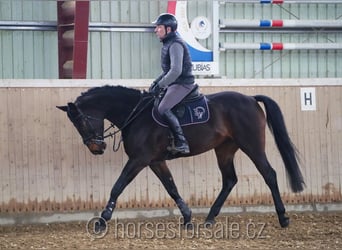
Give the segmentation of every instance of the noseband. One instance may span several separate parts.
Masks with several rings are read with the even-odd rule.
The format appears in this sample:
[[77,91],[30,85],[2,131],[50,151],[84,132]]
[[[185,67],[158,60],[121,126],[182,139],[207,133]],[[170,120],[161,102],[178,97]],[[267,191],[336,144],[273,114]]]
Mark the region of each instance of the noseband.
[[85,125],[83,126],[82,124],[82,128],[87,128],[82,131],[84,132],[83,143],[86,145],[93,143],[98,145],[102,144],[104,140],[104,136],[96,133],[94,128],[90,120],[102,121],[102,120],[88,115],[84,115],[84,114],[80,112],[80,114],[76,117],[74,119],[75,122],[81,121],[80,123]]

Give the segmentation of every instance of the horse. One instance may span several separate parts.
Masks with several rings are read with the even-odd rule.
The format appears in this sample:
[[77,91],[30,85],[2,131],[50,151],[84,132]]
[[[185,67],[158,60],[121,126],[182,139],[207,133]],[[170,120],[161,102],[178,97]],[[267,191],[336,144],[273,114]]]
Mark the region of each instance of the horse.
[[[191,210],[179,194],[171,173],[167,165],[166,160],[197,155],[213,149],[215,152],[218,164],[222,177],[222,187],[205,220],[206,225],[213,225],[225,201],[238,180],[233,162],[235,153],[240,149],[250,158],[260,173],[271,192],[279,223],[282,228],[289,226],[289,221],[279,190],[276,173],[269,162],[265,152],[265,129],[266,123],[272,133],[284,164],[292,191],[301,192],[305,185],[299,165],[298,151],[289,136],[281,110],[277,103],[268,96],[262,95],[248,96],[238,92],[226,91],[205,95],[210,113],[210,117],[207,122],[183,127],[184,133],[189,143],[190,153],[185,155],[171,155],[168,148],[170,143],[169,134],[169,129],[158,124],[151,115],[155,97],[151,93],[132,88],[121,86],[110,86],[106,85],[89,89],[76,98],[75,102],[69,102],[64,106],[56,106],[65,112],[70,120],[76,128],[90,152],[96,155],[103,154],[106,148],[104,123],[105,119],[109,121],[121,131],[123,146],[128,159],[120,175],[111,190],[108,202],[102,212],[98,225],[99,229],[103,229],[111,218],[118,198],[125,188],[137,175],[141,170],[148,166],[159,179],[168,193],[175,202],[182,215],[184,226],[191,225]],[[263,103],[265,112],[258,103]]]

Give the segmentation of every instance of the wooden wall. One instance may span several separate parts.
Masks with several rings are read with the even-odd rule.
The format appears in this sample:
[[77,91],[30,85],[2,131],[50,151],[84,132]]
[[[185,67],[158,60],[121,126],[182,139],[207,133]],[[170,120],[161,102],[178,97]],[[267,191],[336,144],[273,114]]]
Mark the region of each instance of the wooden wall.
[[[93,156],[83,144],[81,138],[64,113],[56,109],[55,105],[62,105],[74,100],[81,92],[91,87],[105,84],[124,85],[147,90],[150,80],[97,80],[75,81],[41,80],[0,80],[0,207],[0,213],[71,211],[101,209],[107,200],[111,189],[127,159],[121,148],[117,153],[112,152],[113,139],[107,139],[108,149],[103,156]],[[342,78],[330,79],[246,80],[202,79],[198,81],[204,94],[227,90],[235,90],[249,95],[260,94],[268,95],[278,102],[283,112],[290,136],[299,149],[303,163],[302,168],[307,187],[303,193],[296,195],[292,194],[287,184],[284,166],[270,134],[267,129],[267,153],[270,161],[277,173],[281,192],[285,203],[342,202],[342,167]],[[213,151],[211,151],[199,156],[170,161],[169,165],[181,195],[192,206],[210,206],[220,191],[221,178]],[[126,189],[119,199],[118,208],[173,207],[174,203],[170,198],[153,172],[146,167]],[[225,205],[264,204],[272,204],[270,192],[251,161],[238,151],[235,161],[239,181]],[[316,111],[301,111],[300,88],[313,87],[316,92]]]

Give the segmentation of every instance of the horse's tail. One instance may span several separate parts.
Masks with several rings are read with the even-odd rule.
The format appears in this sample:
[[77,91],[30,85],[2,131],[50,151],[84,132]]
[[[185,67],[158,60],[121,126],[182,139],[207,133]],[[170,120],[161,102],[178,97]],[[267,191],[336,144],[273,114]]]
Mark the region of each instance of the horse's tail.
[[298,160],[298,154],[297,150],[295,146],[292,142],[288,134],[282,113],[277,103],[269,97],[261,95],[257,95],[253,97],[259,102],[264,103],[266,114],[268,127],[269,127],[275,139],[276,144],[279,150],[284,163],[288,174],[290,178],[290,185],[293,192],[299,192],[303,190],[305,185],[301,171],[299,167]]

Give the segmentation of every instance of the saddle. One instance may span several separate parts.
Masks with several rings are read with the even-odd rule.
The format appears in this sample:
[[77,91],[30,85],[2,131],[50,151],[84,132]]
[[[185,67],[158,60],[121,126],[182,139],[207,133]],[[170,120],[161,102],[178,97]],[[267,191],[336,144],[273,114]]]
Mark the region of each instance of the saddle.
[[[198,85],[196,84],[193,90],[178,104],[172,109],[173,112],[177,117],[181,126],[186,126],[203,123],[207,122],[209,120],[210,116],[207,99],[204,95],[200,93],[198,89]],[[159,101],[154,104],[155,105],[152,110],[152,116],[155,121],[161,126],[168,127],[167,123],[166,123],[157,110],[157,108]]]

